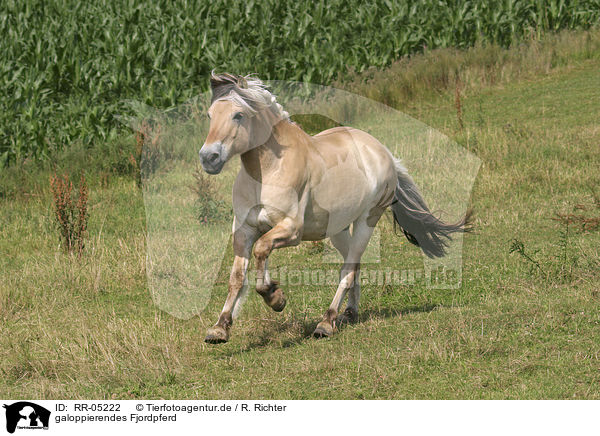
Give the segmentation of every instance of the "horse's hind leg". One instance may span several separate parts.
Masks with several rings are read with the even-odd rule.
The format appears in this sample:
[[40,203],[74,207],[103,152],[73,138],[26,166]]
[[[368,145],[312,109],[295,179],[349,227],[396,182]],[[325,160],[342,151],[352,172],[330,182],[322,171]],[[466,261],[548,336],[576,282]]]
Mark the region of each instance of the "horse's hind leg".
[[299,227],[295,221],[290,218],[286,218],[279,223],[269,231],[259,238],[254,247],[254,253],[256,260],[256,268],[257,272],[256,283],[256,290],[263,298],[266,304],[275,311],[279,312],[283,310],[286,304],[286,300],[283,291],[279,288],[277,283],[271,280],[268,273],[267,264],[268,257],[273,249],[296,245],[300,242],[300,236]]
[[[358,306],[360,295],[360,283],[358,279],[360,267],[360,263],[355,272],[355,279],[351,288],[347,290],[348,297],[348,301],[346,306],[346,310],[337,317],[337,324],[340,325],[348,323],[354,323],[358,321]],[[335,248],[339,251],[345,261],[347,259],[350,243],[351,236],[348,228],[341,232],[330,237],[330,239]],[[343,268],[340,272],[340,281],[342,280]]]
[[[324,315],[323,319],[317,326],[314,332],[315,337],[324,337],[331,336],[336,328],[337,316],[344,298],[347,292],[354,289],[357,282],[360,269],[360,259],[366,248],[373,232],[374,228],[368,225],[366,218],[360,218],[354,222],[353,229],[353,233],[349,240],[348,249],[348,253],[342,266],[340,282],[333,300],[329,308]],[[357,308],[358,300],[355,294],[349,302],[350,307],[356,309],[356,319],[358,315]],[[355,308],[351,304],[356,305]]]
[[346,308],[337,318],[337,322],[339,325],[348,324],[353,324],[359,321],[358,310],[360,295],[360,282],[359,278],[360,272],[360,264],[358,264],[355,273],[355,278],[353,286],[348,292],[348,298]]

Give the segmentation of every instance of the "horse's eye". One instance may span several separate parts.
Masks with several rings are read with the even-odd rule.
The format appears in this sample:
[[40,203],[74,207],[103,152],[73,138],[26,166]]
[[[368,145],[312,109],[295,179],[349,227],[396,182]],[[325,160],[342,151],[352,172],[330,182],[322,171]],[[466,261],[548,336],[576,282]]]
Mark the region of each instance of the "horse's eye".
[[243,114],[242,112],[238,112],[233,116],[233,120],[240,122],[243,118]]
[[211,119],[211,117],[209,113],[206,114],[206,115],[209,120]]

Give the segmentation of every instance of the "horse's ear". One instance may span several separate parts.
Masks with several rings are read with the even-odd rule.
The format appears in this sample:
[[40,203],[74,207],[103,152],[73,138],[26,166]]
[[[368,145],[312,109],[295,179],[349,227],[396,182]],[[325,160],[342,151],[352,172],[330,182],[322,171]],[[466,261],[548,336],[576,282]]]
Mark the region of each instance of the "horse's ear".
[[245,77],[241,76],[237,76],[237,84],[239,88],[244,89],[248,87],[248,85]]
[[216,75],[213,70],[210,77],[210,86],[213,91],[217,88],[221,86],[228,85],[235,85],[241,88],[246,88],[247,84],[246,79],[242,76],[235,75],[227,73],[217,74]]
[[210,78],[210,86],[212,91],[214,91],[214,89],[223,84],[223,83],[222,79],[213,72],[212,71]]

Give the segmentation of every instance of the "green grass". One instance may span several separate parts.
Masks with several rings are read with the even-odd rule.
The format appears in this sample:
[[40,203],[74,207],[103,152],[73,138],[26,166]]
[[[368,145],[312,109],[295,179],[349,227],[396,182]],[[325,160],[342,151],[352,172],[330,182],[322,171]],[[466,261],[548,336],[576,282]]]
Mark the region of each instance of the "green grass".
[[[213,347],[202,342],[206,328],[215,322],[224,300],[227,266],[223,267],[206,309],[199,316],[184,321],[159,310],[152,301],[146,279],[145,213],[142,194],[133,177],[112,175],[108,188],[91,185],[89,239],[83,259],[67,256],[60,251],[44,172],[31,187],[0,198],[0,397],[38,398],[284,398],[288,399],[455,398],[599,398],[600,305],[600,233],[596,230],[581,232],[573,223],[565,237],[565,225],[553,220],[556,212],[571,212],[579,204],[590,217],[600,215],[592,193],[599,194],[600,131],[597,116],[600,111],[600,59],[569,60],[553,67],[491,85],[468,85],[463,95],[464,129],[457,127],[453,88],[413,99],[403,110],[452,137],[483,160],[472,196],[477,232],[465,237],[463,284],[458,290],[430,290],[420,280],[412,285],[363,287],[360,322],[323,341],[309,337],[334,294],[332,286],[291,286],[285,289],[289,303],[282,314],[273,313],[252,290],[229,343]],[[419,250],[393,234],[388,220],[380,221],[385,266],[420,268]],[[317,246],[306,244],[273,253],[271,268],[310,268]],[[516,237],[540,264],[538,269],[509,248]]]

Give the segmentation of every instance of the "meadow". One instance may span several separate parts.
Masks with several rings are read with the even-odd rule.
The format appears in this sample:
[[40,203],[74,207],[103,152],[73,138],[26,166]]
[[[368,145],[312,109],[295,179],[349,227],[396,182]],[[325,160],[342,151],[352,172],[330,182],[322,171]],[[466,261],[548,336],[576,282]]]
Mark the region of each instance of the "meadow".
[[[315,340],[310,335],[333,295],[333,287],[307,284],[287,287],[288,305],[282,313],[273,313],[252,290],[228,344],[214,346],[203,343],[205,329],[214,323],[224,299],[228,266],[223,266],[209,300],[201,315],[183,320],[158,309],[151,296],[146,271],[147,217],[135,162],[135,134],[120,136],[90,148],[77,144],[42,163],[27,159],[0,173],[0,355],[0,396],[7,398],[145,398],[414,399],[599,398],[600,208],[600,34],[595,30],[533,39],[506,50],[496,46],[479,46],[463,51],[447,49],[430,52],[343,81],[338,85],[391,105],[447,135],[483,160],[471,196],[476,231],[464,238],[462,287],[453,290],[431,289],[421,281],[397,285],[363,285],[360,323],[344,328],[331,339]],[[89,222],[85,248],[80,256],[63,252],[56,227],[49,176],[69,172],[75,182],[82,170],[89,184]],[[383,266],[418,268],[423,264],[420,251],[395,234],[389,220],[379,222]],[[307,269],[323,246],[305,242],[297,247],[274,252],[270,265],[275,270],[286,268]],[[216,199],[229,203],[224,179],[214,179]],[[193,166],[179,176],[182,184],[194,185]],[[191,136],[187,145],[194,154],[204,139]],[[377,120],[366,120],[376,130]]]

